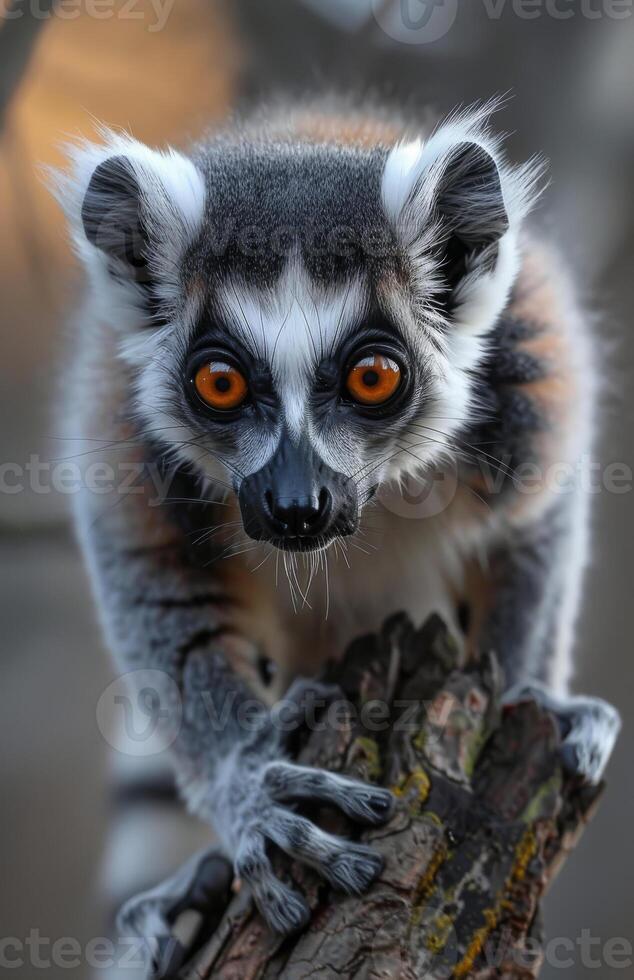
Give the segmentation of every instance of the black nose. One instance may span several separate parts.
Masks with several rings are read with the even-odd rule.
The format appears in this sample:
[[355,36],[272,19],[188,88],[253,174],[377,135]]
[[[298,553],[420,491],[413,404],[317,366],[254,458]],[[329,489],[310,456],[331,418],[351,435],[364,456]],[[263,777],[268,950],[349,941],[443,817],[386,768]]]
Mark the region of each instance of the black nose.
[[354,480],[329,467],[315,452],[306,439],[291,440],[287,433],[283,433],[276,451],[262,468],[242,479],[238,493],[244,529],[248,536],[257,541],[269,541],[279,548],[290,551],[312,551],[327,544],[336,536],[340,537],[354,533],[358,522],[358,502]]
[[332,507],[332,496],[328,488],[322,488],[319,493],[313,493],[308,496],[276,496],[270,491],[266,492],[266,506],[275,531],[281,538],[302,538],[315,537],[322,533],[329,523]]

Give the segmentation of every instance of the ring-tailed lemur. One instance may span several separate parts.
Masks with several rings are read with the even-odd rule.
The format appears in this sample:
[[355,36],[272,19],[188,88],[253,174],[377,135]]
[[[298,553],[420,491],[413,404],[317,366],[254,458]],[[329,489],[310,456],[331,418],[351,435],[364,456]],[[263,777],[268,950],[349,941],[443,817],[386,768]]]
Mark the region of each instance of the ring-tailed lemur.
[[[553,688],[568,726],[568,760],[598,779],[618,728],[618,718],[602,701],[566,699],[572,634],[586,549],[586,501],[578,488],[559,495],[546,478],[552,463],[578,464],[590,443],[595,375],[587,330],[557,259],[520,230],[535,196],[540,165],[510,166],[488,128],[486,109],[454,117],[428,132],[381,113],[305,105],[224,131],[185,154],[153,151],[126,136],[105,133],[103,144],[75,148],[72,171],[57,183],[89,281],[67,383],[71,436],[102,441],[100,454],[114,465],[155,462],[171,474],[170,493],[159,507],[149,478],[137,492],[110,497],[85,490],[77,501],[76,520],[109,643],[127,669],[150,667],[166,673],[182,694],[182,721],[174,742],[178,783],[191,810],[213,824],[238,876],[249,883],[266,921],[283,933],[306,922],[307,904],[272,874],[267,841],[313,866],[347,892],[366,888],[381,870],[372,850],[326,834],[291,808],[306,797],[334,804],[356,819],[378,824],[391,814],[389,792],[288,763],[274,725],[264,716],[255,734],[237,723],[238,707],[254,696],[270,707],[296,679],[309,676],[359,632],[377,627],[394,609],[405,608],[416,622],[435,609],[462,630],[466,647],[498,650],[510,685],[543,684]],[[438,514],[416,521],[401,516],[399,480],[446,465],[458,474]],[[127,909],[129,921],[162,928],[188,874]],[[230,704],[221,729],[209,724],[210,705],[220,717]],[[533,478],[523,488],[515,476],[528,464]],[[377,527],[365,528],[370,509]]]

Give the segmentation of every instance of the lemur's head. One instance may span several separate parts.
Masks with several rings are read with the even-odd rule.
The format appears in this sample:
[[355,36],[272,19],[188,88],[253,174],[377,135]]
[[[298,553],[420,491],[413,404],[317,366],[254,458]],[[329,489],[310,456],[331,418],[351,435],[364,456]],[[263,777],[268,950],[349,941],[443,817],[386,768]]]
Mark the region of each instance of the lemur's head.
[[238,497],[247,535],[290,550],[313,550],[356,530],[361,510],[380,484],[425,466],[450,450],[452,435],[468,421],[473,401],[474,372],[486,351],[486,338],[505,304],[516,273],[518,227],[530,203],[536,167],[510,168],[477,115],[450,121],[426,139],[372,146],[298,141],[296,137],[221,137],[197,149],[191,156],[153,151],[126,137],[106,134],[105,146],[82,145],[74,154],[74,174],[62,183],[62,197],[71,217],[76,245],[88,269],[98,316],[119,332],[122,367],[130,376],[136,412],[151,437],[215,486],[231,486]]

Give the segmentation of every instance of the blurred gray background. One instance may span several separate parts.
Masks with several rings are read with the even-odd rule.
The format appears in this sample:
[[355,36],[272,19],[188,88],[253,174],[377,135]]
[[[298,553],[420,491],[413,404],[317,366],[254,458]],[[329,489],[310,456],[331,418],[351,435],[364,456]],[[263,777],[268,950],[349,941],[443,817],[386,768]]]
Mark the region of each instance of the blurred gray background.
[[[85,577],[66,522],[67,498],[57,492],[9,491],[33,453],[46,462],[64,455],[51,409],[58,377],[64,319],[76,285],[60,217],[38,181],[39,164],[61,162],[56,143],[70,133],[92,133],[95,118],[128,127],[148,142],[185,141],[226,116],[237,103],[289,88],[302,93],[340,87],[444,111],[504,92],[512,96],[497,123],[509,133],[510,154],[520,160],[538,150],[550,158],[552,182],[540,208],[539,222],[569,257],[601,341],[602,418],[596,460],[633,466],[634,248],[634,6],[627,0],[535,0],[523,6],[514,0],[425,1],[305,0],[186,0],[162,5],[139,0],[126,17],[122,1],[99,7],[82,0],[44,14],[49,4],[19,1],[0,5],[0,319],[3,343],[0,424],[2,474],[0,548],[2,649],[0,693],[1,858],[0,937],[27,938],[33,928],[52,940],[75,936],[82,945],[105,930],[98,886],[109,821],[109,755],[94,718],[96,702],[112,674],[93,615]],[[578,636],[578,689],[605,697],[620,707],[626,724],[608,776],[609,788],[599,812],[544,905],[547,936],[576,942],[586,930],[599,941],[585,966],[580,945],[556,952],[570,967],[546,966],[543,977],[634,976],[633,967],[606,963],[605,944],[620,937],[634,945],[634,800],[631,758],[634,693],[630,608],[633,574],[634,494],[601,492],[594,499],[594,549]],[[85,968],[47,971],[49,976],[88,975]],[[21,11],[21,18],[3,18],[5,10]],[[31,966],[13,975],[32,977]]]

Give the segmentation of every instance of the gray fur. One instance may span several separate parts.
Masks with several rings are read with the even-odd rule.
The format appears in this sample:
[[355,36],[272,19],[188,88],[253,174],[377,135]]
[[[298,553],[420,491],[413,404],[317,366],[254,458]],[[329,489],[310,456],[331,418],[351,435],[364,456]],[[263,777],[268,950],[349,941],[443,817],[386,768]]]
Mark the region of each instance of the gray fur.
[[490,558],[490,577],[495,586],[496,603],[488,618],[482,639],[482,647],[496,651],[504,670],[506,682],[510,688],[527,676],[544,681],[550,676],[552,668],[551,660],[556,654],[556,626],[567,578],[571,573],[568,550],[571,533],[570,499],[566,497],[537,521],[513,532],[492,551]]

